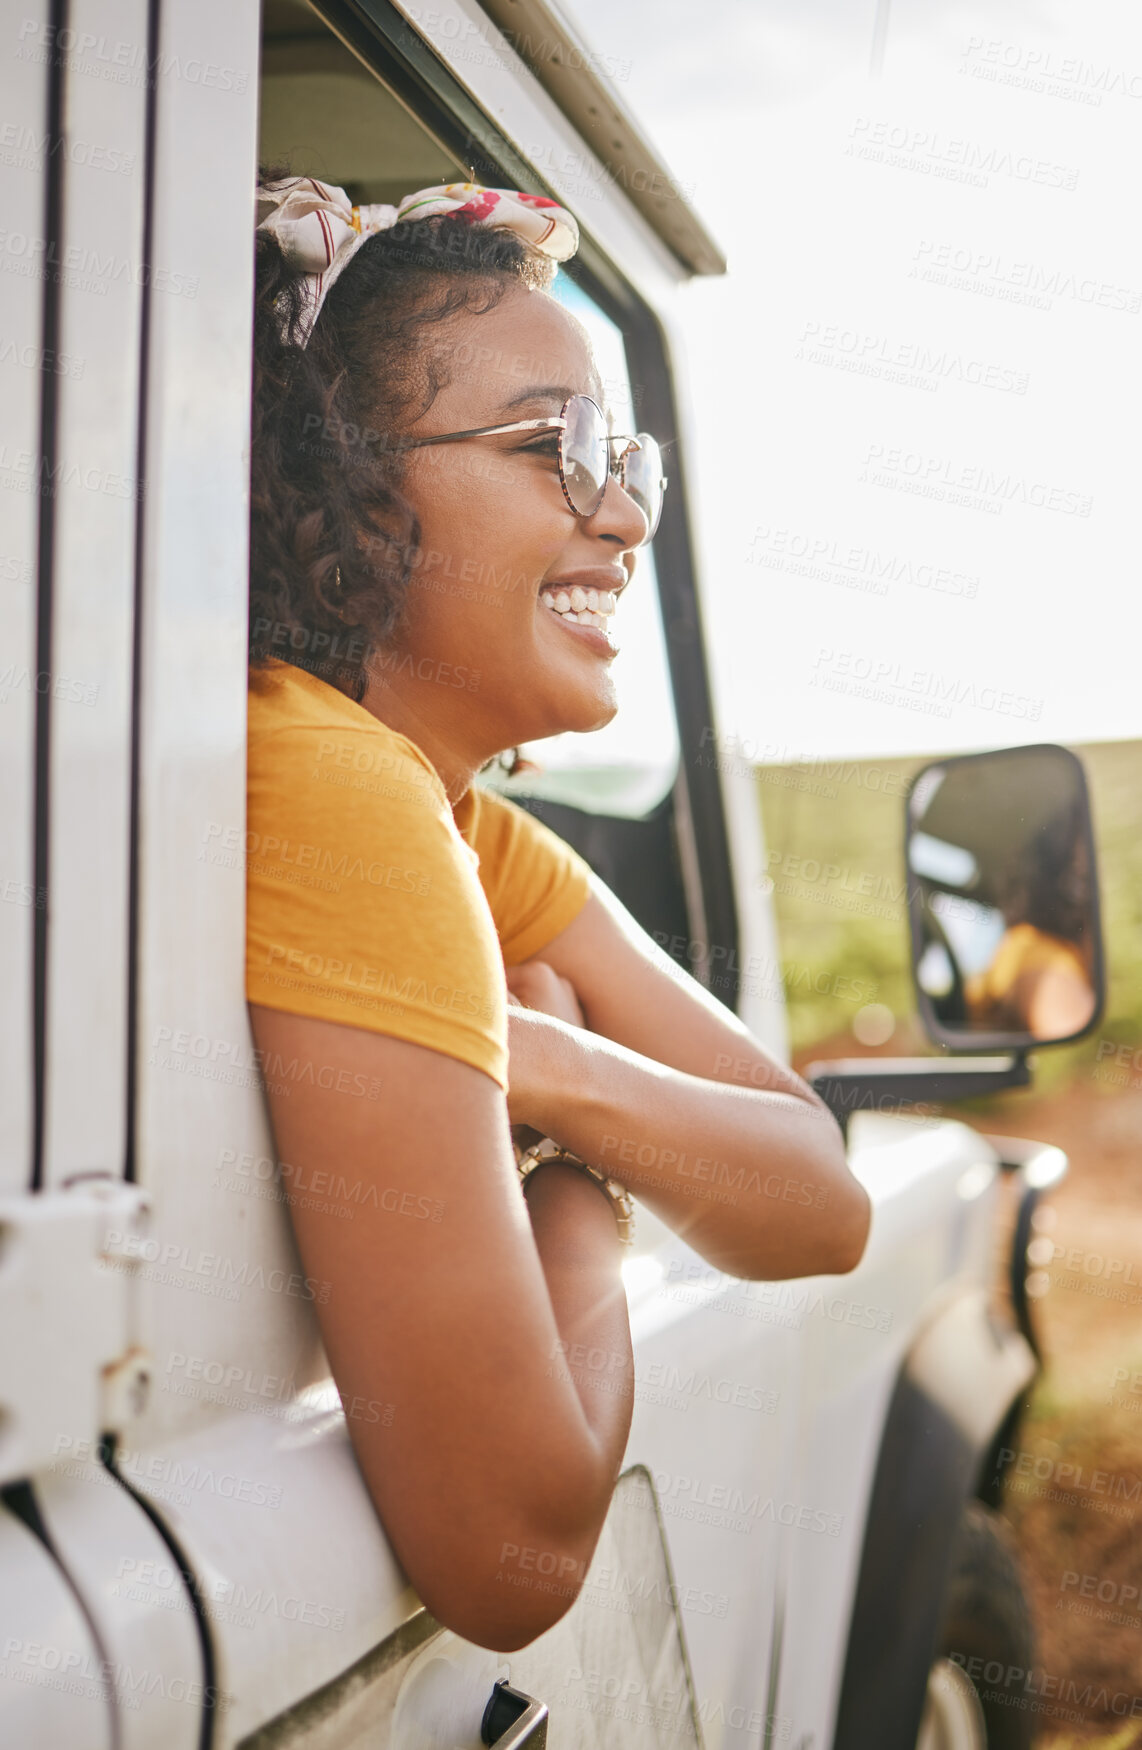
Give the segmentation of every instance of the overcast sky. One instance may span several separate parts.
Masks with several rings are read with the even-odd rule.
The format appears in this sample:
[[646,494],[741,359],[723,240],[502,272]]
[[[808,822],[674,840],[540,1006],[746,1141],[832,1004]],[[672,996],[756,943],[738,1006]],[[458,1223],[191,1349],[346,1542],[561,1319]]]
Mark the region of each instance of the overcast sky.
[[1140,736],[1138,536],[1142,250],[1138,181],[1142,150],[1142,8],[1125,0],[890,0],[776,0],[621,0],[563,0],[585,38],[620,61],[616,94],[637,115],[731,258],[727,279],[692,282],[680,297],[695,425],[696,512],[721,728],[771,760],[842,751],[865,755]]

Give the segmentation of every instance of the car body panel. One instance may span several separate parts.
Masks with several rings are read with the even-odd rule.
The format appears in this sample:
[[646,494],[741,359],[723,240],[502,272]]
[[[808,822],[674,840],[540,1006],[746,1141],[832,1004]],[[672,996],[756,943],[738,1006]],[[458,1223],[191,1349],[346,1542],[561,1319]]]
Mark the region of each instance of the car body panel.
[[0,1717],[6,1742],[25,1750],[49,1750],[66,1744],[69,1750],[114,1750],[115,1704],[104,1666],[104,1654],[56,1562],[29,1526],[6,1506],[0,1508],[0,1689]]

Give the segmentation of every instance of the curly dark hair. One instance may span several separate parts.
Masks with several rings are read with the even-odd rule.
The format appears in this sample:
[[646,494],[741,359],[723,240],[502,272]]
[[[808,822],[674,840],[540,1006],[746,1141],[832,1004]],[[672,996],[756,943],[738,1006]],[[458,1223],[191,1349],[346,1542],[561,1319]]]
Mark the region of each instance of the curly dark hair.
[[[486,314],[513,284],[546,290],[556,267],[508,230],[473,225],[463,216],[449,215],[406,223],[370,236],[332,285],[305,348],[302,278],[290,268],[273,236],[257,235],[251,485],[250,663],[255,667],[274,655],[315,673],[359,703],[366,689],[368,659],[398,625],[420,541],[419,521],[401,490],[403,453],[391,446],[401,430],[426,411],[449,378],[446,357],[419,345],[423,329],[458,313]],[[261,186],[274,186],[285,173],[262,171]]]
[[1094,898],[1094,882],[1085,827],[1085,813],[1081,797],[1077,796],[1040,827],[1022,859],[1013,863],[1002,886],[999,903],[1008,923],[1028,922],[1038,929],[1069,942],[1089,953],[1093,939],[1090,930]]

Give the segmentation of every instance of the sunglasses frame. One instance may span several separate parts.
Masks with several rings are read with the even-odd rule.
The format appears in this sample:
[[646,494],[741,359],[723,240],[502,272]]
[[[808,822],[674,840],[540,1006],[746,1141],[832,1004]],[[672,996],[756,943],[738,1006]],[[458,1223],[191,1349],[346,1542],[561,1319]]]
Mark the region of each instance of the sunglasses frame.
[[[533,430],[559,430],[557,457],[561,489],[567,505],[576,516],[589,517],[597,513],[605,497],[606,481],[602,487],[592,510],[584,511],[574,504],[568,488],[564,457],[564,438],[570,423],[566,413],[573,400],[586,401],[596,410],[605,430],[606,420],[603,411],[591,396],[574,395],[564,403],[559,416],[512,422],[399,442],[394,448],[410,449],[486,436]],[[606,433],[607,443],[625,442],[626,447],[618,458],[611,462],[608,473],[625,490],[626,461],[631,453],[640,451],[645,440],[656,442],[648,432],[634,435]],[[661,476],[659,483],[659,499],[658,514],[642,545],[651,542],[657,529],[668,479]]]

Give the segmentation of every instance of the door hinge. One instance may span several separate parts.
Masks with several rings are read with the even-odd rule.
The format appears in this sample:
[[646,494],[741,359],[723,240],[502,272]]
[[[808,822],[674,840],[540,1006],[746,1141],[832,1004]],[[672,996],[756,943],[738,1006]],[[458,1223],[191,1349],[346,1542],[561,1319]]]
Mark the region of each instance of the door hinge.
[[0,1485],[25,1478],[76,1448],[76,1441],[97,1441],[104,1433],[119,1432],[142,1409],[150,1379],[150,1362],[142,1342],[139,1295],[140,1241],[149,1219],[149,1198],[138,1186],[113,1179],[85,1178],[70,1188],[0,1198],[0,1328],[5,1334],[0,1351]]

